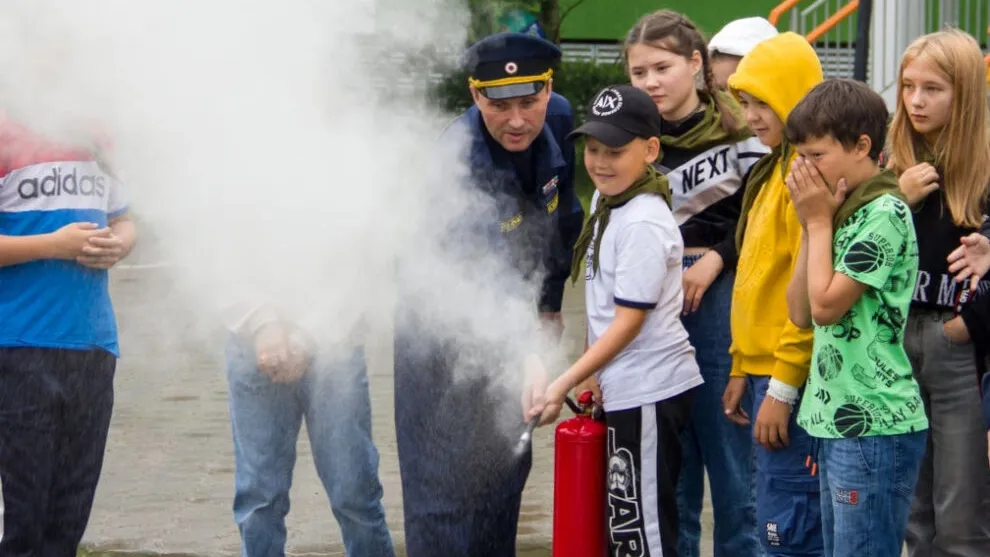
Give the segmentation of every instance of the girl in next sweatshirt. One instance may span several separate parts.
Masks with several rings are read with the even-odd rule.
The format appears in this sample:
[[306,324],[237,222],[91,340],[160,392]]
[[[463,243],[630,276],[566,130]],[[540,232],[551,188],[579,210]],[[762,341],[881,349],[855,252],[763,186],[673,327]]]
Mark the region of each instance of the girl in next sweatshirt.
[[650,94],[662,117],[660,142],[663,150],[656,164],[670,182],[673,212],[684,241],[684,300],[682,321],[697,352],[697,359],[705,383],[695,390],[691,419],[682,436],[684,451],[678,491],[680,557],[699,556],[704,475],[708,471],[716,527],[714,545],[715,557],[746,557],[759,555],[753,496],[752,444],[747,427],[730,422],[723,417],[721,398],[731,371],[729,318],[736,254],[734,235],[742,200],[742,181],[751,168],[768,150],[745,126],[739,107],[729,95],[717,90],[706,43],[694,23],[677,12],[662,10],[642,17],[626,38],[625,56],[632,85]]
[[[985,94],[984,61],[979,45],[971,36],[955,29],[922,36],[908,47],[901,60],[896,112],[889,132],[890,154],[889,166],[899,177],[900,187],[912,209],[919,247],[919,271],[909,315],[890,315],[892,325],[907,321],[904,344],[920,387],[931,427],[927,452],[917,484],[906,540],[909,556],[949,555],[964,557],[990,556],[990,471],[987,464],[986,429],[980,412],[973,345],[951,341],[950,330],[960,324],[979,295],[965,290],[970,281],[955,283],[946,260],[962,238],[978,230],[985,219],[990,171],[990,136]],[[983,284],[977,290],[984,292],[988,285]]]

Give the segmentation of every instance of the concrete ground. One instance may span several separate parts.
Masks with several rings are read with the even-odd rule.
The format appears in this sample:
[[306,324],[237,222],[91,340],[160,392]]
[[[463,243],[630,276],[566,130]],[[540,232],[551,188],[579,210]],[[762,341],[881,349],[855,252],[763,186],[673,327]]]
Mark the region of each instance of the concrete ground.
[[[239,554],[239,536],[231,514],[234,465],[228,415],[226,383],[221,364],[222,331],[196,332],[195,317],[170,283],[165,270],[141,268],[114,270],[111,288],[118,314],[123,354],[117,371],[116,404],[102,480],[84,542],[94,550],[222,556]],[[344,556],[338,529],[313,467],[306,435],[301,435],[289,522],[289,554]],[[403,555],[402,512],[392,405],[393,392],[390,338],[376,339],[368,349],[375,438],[381,455],[381,473],[387,517],[399,553]],[[550,556],[552,515],[553,453],[551,428],[541,428],[534,437],[534,466],[525,493],[519,532],[519,547],[525,557]],[[566,324],[575,346],[581,346],[582,292],[568,290],[565,301]],[[710,511],[705,513],[706,527],[710,533]],[[711,546],[706,545],[702,554],[711,555]]]

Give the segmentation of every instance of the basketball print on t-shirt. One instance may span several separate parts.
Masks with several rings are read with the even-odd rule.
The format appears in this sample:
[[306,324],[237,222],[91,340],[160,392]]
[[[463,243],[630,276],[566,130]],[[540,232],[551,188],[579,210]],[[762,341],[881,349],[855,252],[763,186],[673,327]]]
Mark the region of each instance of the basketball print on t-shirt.
[[873,423],[873,417],[863,406],[853,403],[845,403],[836,409],[833,420],[836,429],[839,434],[845,438],[858,437],[864,435],[870,431]]
[[872,273],[885,266],[887,261],[887,254],[876,242],[869,240],[858,242],[852,245],[847,252],[843,260],[846,267],[853,272],[863,274],[867,274]]
[[835,378],[841,370],[843,362],[843,358],[839,350],[835,347],[831,345],[824,345],[821,350],[817,367],[819,375],[826,381],[828,381]]

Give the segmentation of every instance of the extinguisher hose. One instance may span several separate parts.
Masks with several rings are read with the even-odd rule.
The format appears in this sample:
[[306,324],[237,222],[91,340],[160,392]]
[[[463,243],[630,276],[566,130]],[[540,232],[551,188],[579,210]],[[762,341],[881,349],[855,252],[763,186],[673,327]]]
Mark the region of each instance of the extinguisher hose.
[[[514,450],[514,454],[518,456],[522,455],[530,444],[532,440],[532,435],[540,420],[541,416],[537,416],[526,424],[526,428],[521,435]],[[565,397],[564,401],[566,404],[575,415],[580,415],[584,414],[584,410],[573,400],[569,397]]]

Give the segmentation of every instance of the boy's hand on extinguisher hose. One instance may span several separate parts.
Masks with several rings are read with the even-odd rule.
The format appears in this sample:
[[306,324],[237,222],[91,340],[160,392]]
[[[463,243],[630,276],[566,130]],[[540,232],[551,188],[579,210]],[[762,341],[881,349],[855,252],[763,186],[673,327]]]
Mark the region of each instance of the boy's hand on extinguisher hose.
[[728,384],[723,394],[722,401],[725,414],[727,419],[738,425],[746,426],[750,424],[749,415],[741,408],[741,401],[747,390],[746,377],[730,377]]
[[789,445],[788,427],[792,406],[771,396],[766,396],[761,404],[753,429],[753,435],[755,440],[766,449],[771,451],[785,447]]
[[540,426],[548,425],[556,421],[560,415],[565,398],[570,389],[568,385],[564,384],[559,378],[549,385],[546,390],[545,399],[545,403],[539,413],[534,412],[529,416],[527,421],[539,415],[540,417],[538,424]]

